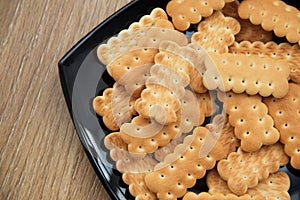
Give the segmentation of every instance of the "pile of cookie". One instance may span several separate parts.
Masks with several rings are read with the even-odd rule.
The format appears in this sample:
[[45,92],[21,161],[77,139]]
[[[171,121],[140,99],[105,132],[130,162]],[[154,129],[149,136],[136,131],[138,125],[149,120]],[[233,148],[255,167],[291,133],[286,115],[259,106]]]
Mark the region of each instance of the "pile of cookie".
[[[295,170],[300,170],[300,104],[300,11],[280,0],[244,0],[240,2],[236,0],[170,0],[165,9],[157,8],[97,48],[97,56],[115,82],[112,88],[108,88],[93,99],[93,107],[111,133],[106,136],[104,141],[117,170],[123,174],[122,179],[128,186],[131,195],[138,199],[174,199],[181,198],[185,200],[248,199],[254,200],[269,199],[290,199],[288,191],[290,184],[288,175],[278,169],[290,163]],[[194,186],[199,179],[205,179],[209,190],[196,194],[187,190]]]

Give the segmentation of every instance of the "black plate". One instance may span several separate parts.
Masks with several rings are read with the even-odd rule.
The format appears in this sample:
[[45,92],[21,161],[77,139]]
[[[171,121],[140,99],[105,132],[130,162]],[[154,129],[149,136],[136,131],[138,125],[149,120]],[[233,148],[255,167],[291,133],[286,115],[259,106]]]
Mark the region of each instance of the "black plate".
[[[141,16],[149,14],[153,8],[158,7],[165,9],[166,5],[169,0],[135,0],[128,4],[95,28],[76,44],[58,63],[61,83],[67,105],[81,142],[95,171],[99,177],[112,199],[118,200],[129,199],[135,199],[129,193],[127,189],[127,185],[122,182],[121,175],[113,166],[113,162],[109,159],[108,152],[103,144],[103,139],[109,132],[103,125],[93,110],[91,105],[93,98],[101,92],[105,88],[112,85],[113,81],[105,71],[105,66],[98,61],[96,54],[96,47],[101,43],[117,33],[123,29],[128,27],[131,23],[139,20]],[[290,193],[293,200],[300,200],[300,180],[298,171],[285,167],[280,170],[287,171],[291,179],[291,186]],[[200,180],[195,188],[190,190],[198,192],[207,189],[204,182]],[[296,0],[285,1],[291,5],[300,8],[300,2]]]

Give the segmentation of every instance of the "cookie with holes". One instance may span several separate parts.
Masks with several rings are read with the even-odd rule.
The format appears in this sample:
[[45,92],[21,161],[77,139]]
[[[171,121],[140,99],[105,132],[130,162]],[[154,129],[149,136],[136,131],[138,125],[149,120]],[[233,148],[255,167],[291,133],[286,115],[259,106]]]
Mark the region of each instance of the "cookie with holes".
[[203,125],[202,124],[207,116],[208,117],[209,117],[213,115],[216,111],[216,104],[215,102],[216,96],[214,93],[210,92],[205,92],[207,93],[197,94],[196,95],[196,96],[198,100],[199,110],[200,116],[200,120],[199,125]]
[[288,156],[284,153],[283,149],[283,145],[280,143],[276,143],[276,144],[263,147],[257,151],[251,153],[243,151],[240,147],[237,152],[230,153],[227,159],[224,159],[218,162],[217,169],[220,175],[223,180],[227,181],[228,188],[236,195],[241,195],[246,194],[249,188],[253,188],[257,186],[259,182],[267,179],[273,173],[277,172],[281,166],[283,166],[287,164],[289,160]]
[[165,157],[164,161],[156,165],[154,171],[150,173],[145,176],[145,182],[148,188],[152,191],[156,193],[159,199],[175,199],[181,197],[186,193],[187,189],[195,185],[197,179],[204,177],[206,170],[211,169],[215,166],[217,160],[221,159],[220,153],[220,149],[217,144],[210,153],[205,157],[200,158],[200,152],[201,148],[205,142],[205,138],[207,134],[210,134],[206,128],[202,127],[194,128],[193,135],[186,136],[182,144],[178,145],[175,149],[173,153]]
[[171,40],[181,45],[187,45],[188,40],[184,34],[178,31],[166,28],[154,27],[149,27],[147,28],[135,29],[127,30],[123,30],[119,32],[117,36],[112,37],[105,43],[98,46],[97,52],[97,56],[101,63],[108,65],[120,57],[124,56],[137,49],[152,49],[150,48],[158,49],[160,42],[166,40]]
[[253,0],[242,1],[238,8],[238,12],[239,16],[243,19],[249,19],[253,24],[257,25],[261,25],[264,30],[269,31],[273,31],[277,37],[286,37],[289,42],[294,43],[300,43],[300,29],[299,31],[300,23],[300,11],[296,8],[287,4],[283,1],[279,0],[265,0],[263,1]]
[[127,93],[122,85],[114,84],[113,88],[106,88],[101,96],[96,96],[93,100],[93,107],[95,112],[99,115],[103,117],[103,121],[107,128],[114,131],[119,129],[120,125],[131,120],[132,115],[136,114],[136,112],[134,108],[134,105],[136,98],[132,97]]
[[261,200],[264,198],[261,196],[253,196],[253,197],[247,194],[245,195],[239,196],[232,194],[225,195],[221,193],[215,194],[210,194],[206,192],[202,192],[199,194],[198,195],[193,192],[188,192],[183,198],[183,200]]
[[228,92],[225,97],[224,108],[229,117],[229,122],[234,128],[234,133],[237,138],[241,141],[241,149],[247,152],[254,152],[260,149],[264,145],[271,145],[276,143],[279,139],[280,135],[278,131],[274,126],[274,122],[272,117],[268,113],[268,109],[266,105],[262,102],[262,97],[258,95],[251,96],[246,94],[247,93],[237,94],[232,92]]
[[[290,185],[290,180],[288,176],[285,172],[281,171],[270,175],[267,179],[260,181],[256,187],[249,189],[248,188],[247,194],[248,194],[252,197],[261,195],[262,199],[273,199],[290,200],[291,198],[288,192]],[[220,193],[225,195],[232,194],[233,194],[229,188],[228,187],[227,182],[222,179],[219,174],[217,170],[211,170],[207,175],[206,180],[209,191],[207,191],[211,194],[216,194]]]
[[290,83],[290,89],[288,94],[284,97],[280,99],[270,98],[266,98],[262,101],[268,105],[269,113],[273,118],[275,122],[275,127],[279,130],[280,134],[280,141],[285,145],[284,148],[286,154],[292,158],[290,162],[293,167],[300,170],[300,137],[299,130],[300,126],[299,122],[300,118],[300,86],[294,83]]
[[153,158],[152,154],[133,154],[128,152],[127,144],[123,141],[120,135],[120,132],[115,132],[108,134],[104,139],[104,144],[107,149],[110,150],[110,154],[109,154],[111,159],[116,162],[116,168],[119,172],[123,173],[127,172],[134,173],[148,173],[152,171],[153,171],[154,167],[157,163],[157,161]]
[[225,15],[223,16],[228,16],[234,18],[240,23],[241,27],[241,28],[240,32],[236,35],[235,36],[235,40],[238,41],[252,41],[250,42],[258,41],[267,42],[272,40],[273,39],[273,35],[271,31],[264,31],[260,25],[255,25],[253,24],[248,20],[241,19],[238,15],[238,8],[239,4],[240,4],[238,0],[235,0],[234,2],[226,4],[224,8],[223,8],[221,12]]
[[157,27],[170,29],[174,29],[173,25],[168,19],[168,17],[166,13],[163,9],[159,8],[154,8],[149,15],[145,15],[140,18],[139,22],[135,22],[131,24],[130,25],[128,29],[131,30],[135,30],[144,28],[149,27]]
[[226,92],[231,90],[236,93],[240,93],[245,92],[250,95],[260,94],[261,96],[266,97],[272,95],[277,98],[283,97],[287,94],[289,86],[288,83],[290,71],[290,64],[283,61],[278,61],[268,57],[261,57],[258,55],[247,55],[226,53],[222,54],[216,53],[209,53],[205,61],[205,65],[207,69],[203,76],[205,86],[210,90],[219,89]]
[[217,137],[217,140],[220,145],[221,148],[223,148],[221,152],[224,155],[221,157],[226,158],[229,154],[230,153],[236,151],[236,149],[240,146],[240,142],[239,141],[236,137],[234,133],[234,127],[231,126],[228,120],[228,119],[227,115],[217,114],[210,123],[205,126],[211,133]]
[[300,61],[300,48],[298,44],[293,45],[284,42],[279,44],[276,43],[272,41],[265,43],[258,41],[252,43],[252,42],[247,41],[243,41],[239,43],[235,42],[229,49],[230,52],[236,54],[244,54],[249,55],[253,54],[258,55],[262,57],[269,57],[275,60],[280,61],[287,62],[290,67],[290,76],[291,80],[299,84],[300,80],[300,69],[299,65]]
[[167,5],[166,10],[168,15],[172,16],[172,21],[176,29],[183,31],[187,30],[190,26],[192,24],[196,24],[200,22],[202,18],[203,17],[207,17],[211,16],[214,10],[219,10],[223,8],[226,2],[231,2],[234,0],[204,0],[200,1],[194,0],[171,0]]
[[146,119],[141,116],[137,116],[129,123],[123,124],[120,129],[120,135],[124,142],[128,144],[128,151],[132,153],[152,153],[160,147],[167,145],[180,131],[179,127],[179,123],[175,122],[168,125],[162,125],[153,120]]
[[129,191],[131,195],[135,197],[135,200],[156,200],[156,194],[155,194],[148,189],[146,185],[144,180],[146,173],[136,173],[126,172],[122,175],[122,179],[129,187]]
[[239,33],[241,28],[239,22],[235,19],[231,17],[225,17],[220,11],[216,11],[213,15],[207,18],[198,25],[198,32],[195,32],[192,36],[191,41],[198,44],[201,47],[209,52],[228,53],[228,46],[232,45],[235,40],[235,35]]

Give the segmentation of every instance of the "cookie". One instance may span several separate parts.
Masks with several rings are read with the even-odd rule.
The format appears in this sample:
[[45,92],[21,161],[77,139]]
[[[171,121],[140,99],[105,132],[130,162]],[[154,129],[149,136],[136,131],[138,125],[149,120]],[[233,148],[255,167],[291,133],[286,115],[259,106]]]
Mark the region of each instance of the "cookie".
[[292,6],[288,5],[284,2],[280,0],[266,0],[262,1],[254,0],[246,0],[241,3],[238,9],[239,16],[243,19],[249,19],[253,24],[257,25],[261,25],[264,30],[269,31],[273,30],[276,36],[281,37],[286,37],[288,41],[292,43],[296,43],[300,44],[300,33],[299,29],[300,25],[300,11],[296,8]]
[[197,179],[204,177],[206,170],[211,169],[215,166],[217,160],[221,158],[219,154],[220,149],[216,146],[205,158],[200,158],[199,155],[201,147],[205,141],[206,134],[210,134],[206,128],[202,127],[197,127],[199,128],[194,129],[193,135],[185,137],[183,144],[178,145],[175,149],[173,153],[165,157],[164,161],[156,165],[154,171],[150,173],[145,176],[145,182],[148,188],[152,191],[156,193],[159,199],[175,199],[181,197],[185,194],[187,189],[195,185]]
[[[267,179],[260,181],[257,186],[253,188],[248,190],[247,195],[248,193],[251,197],[258,196],[262,196],[262,199],[275,199],[290,200],[291,198],[288,192],[290,185],[290,180],[288,176],[285,172],[281,171],[270,175]],[[233,194],[230,190],[227,185],[227,182],[222,179],[218,173],[217,170],[212,170],[207,174],[206,179],[207,185],[209,189],[208,193],[212,194],[212,195],[220,193],[226,195]]]
[[150,48],[158,49],[160,42],[166,40],[171,40],[181,45],[187,45],[188,40],[184,34],[178,31],[166,28],[152,27],[147,28],[128,30],[123,30],[116,36],[112,37],[105,43],[100,45],[97,49],[97,56],[100,62],[107,65],[114,61],[120,57],[124,56],[137,49],[152,49]]
[[131,118],[133,114],[137,114],[134,108],[134,103],[136,99],[136,98],[130,96],[125,90],[123,86],[114,83],[114,87],[105,89],[102,95],[103,96],[96,96],[93,100],[93,107],[95,112],[99,115],[103,117],[103,121],[107,128],[114,131],[119,129],[120,125],[124,123],[130,121]]
[[226,16],[232,17],[236,19],[240,24],[241,25],[241,29],[239,33],[235,36],[235,40],[239,42],[240,41],[248,41],[252,42],[257,41],[267,42],[272,40],[273,39],[273,35],[271,31],[267,31],[263,30],[261,26],[252,24],[249,20],[244,20],[238,17],[238,11],[239,1],[235,0],[235,1],[231,3],[225,4],[225,7],[221,10],[225,17]]
[[297,83],[300,83],[300,69],[299,65],[300,61],[300,49],[299,45],[291,45],[288,43],[282,42],[284,43],[277,44],[273,41],[265,43],[257,41],[252,43],[248,41],[244,41],[239,43],[235,42],[229,49],[230,52],[236,54],[245,54],[249,55],[252,54],[259,55],[265,57],[270,57],[274,59],[274,60],[281,61],[288,63],[289,63],[290,67],[290,76],[291,80]]
[[239,23],[236,19],[229,17],[225,17],[220,11],[216,11],[213,15],[207,18],[198,25],[198,32],[196,32],[192,35],[191,40],[193,43],[197,43],[201,47],[209,52],[228,53],[228,46],[232,45],[235,40],[235,35],[239,32],[241,27]]
[[241,149],[248,152],[253,152],[258,150],[264,145],[271,145],[276,143],[279,139],[280,135],[278,131],[274,126],[274,122],[272,118],[268,113],[268,109],[266,105],[262,102],[262,97],[258,95],[251,96],[244,93],[240,94],[236,94],[232,92],[227,92],[226,97],[224,108],[229,116],[229,122],[234,128],[234,133],[237,138],[241,140]]
[[210,90],[219,89],[226,92],[231,90],[236,93],[240,93],[245,92],[251,95],[259,94],[264,97],[272,95],[277,98],[285,96],[288,91],[288,83],[290,68],[287,62],[277,61],[271,58],[265,57],[261,57],[257,55],[245,55],[225,53],[224,54],[214,53],[209,53],[209,55],[206,59],[205,63],[207,70],[203,76],[205,87]]
[[156,200],[156,195],[148,189],[146,185],[145,186],[144,178],[146,174],[147,173],[134,173],[126,172],[122,175],[122,179],[129,187],[129,191],[131,195],[135,197],[135,200]]
[[162,161],[164,160],[166,156],[174,152],[175,147],[183,142],[183,140],[185,136],[186,135],[183,135],[174,139],[167,145],[158,149],[158,150],[154,152],[154,156],[156,160],[161,162]]
[[300,127],[299,123],[300,115],[300,86],[294,83],[290,83],[290,89],[287,95],[280,99],[270,98],[272,97],[263,99],[264,103],[268,106],[269,113],[273,118],[275,123],[275,127],[279,130],[280,134],[280,141],[285,145],[284,148],[285,152],[291,159],[291,165],[296,169],[300,169],[300,135],[298,131]]
[[148,173],[152,171],[153,171],[154,167],[157,163],[157,162],[153,157],[151,154],[146,155],[136,154],[132,154],[128,152],[127,145],[122,139],[120,135],[120,132],[113,132],[115,133],[111,133],[104,138],[104,144],[107,149],[110,150],[110,156],[112,160],[116,162],[116,166],[115,166],[118,171],[122,173],[128,172],[133,173]]
[[206,17],[211,16],[214,10],[219,10],[223,8],[225,4],[225,2],[231,2],[234,0],[207,0],[199,2],[200,1],[194,0],[184,0],[180,1],[176,0],[171,0],[167,5],[166,10],[168,15],[172,16],[172,21],[176,29],[183,31],[187,30],[190,26],[190,24],[196,24],[201,21],[202,17]]
[[174,92],[170,91],[166,86],[156,84],[149,85],[142,91],[141,96],[135,103],[134,107],[140,115],[144,117],[149,119],[151,118],[158,122],[158,123],[167,125],[178,121],[176,112],[178,112],[181,108],[180,100],[177,97]]
[[155,151],[160,147],[167,145],[180,131],[179,127],[179,123],[174,123],[167,125],[162,125],[153,120],[146,119],[140,116],[136,116],[130,123],[123,124],[120,129],[120,135],[124,142],[128,144],[128,151],[134,153],[151,153]]
[[214,194],[210,194],[206,192],[202,192],[199,194],[198,195],[192,192],[188,192],[183,198],[183,200],[261,200],[264,198],[261,196],[251,196],[247,194],[245,195],[239,196],[232,194],[225,195],[220,193]]
[[216,104],[215,102],[216,96],[214,93],[210,92],[205,92],[207,93],[197,94],[196,95],[196,96],[198,100],[199,109],[200,115],[200,126],[204,121],[205,117],[209,117],[213,115],[216,111]]
[[277,143],[273,145],[265,146],[255,152],[250,153],[242,151],[240,147],[237,152],[230,153],[227,159],[224,159],[218,162],[217,169],[222,179],[226,181],[229,188],[234,194],[241,195],[246,194],[249,188],[254,188],[260,181],[265,180],[270,176],[270,173],[274,173],[278,171],[280,166],[286,165],[289,160],[287,156],[283,151],[283,144]]
[[128,29],[131,30],[135,30],[144,28],[149,27],[156,27],[163,28],[174,29],[174,28],[173,24],[169,21],[168,22],[168,17],[166,13],[163,9],[159,8],[154,8],[149,15],[142,16],[139,21],[140,22],[135,22],[130,25]]
[[226,115],[218,114],[213,118],[212,122],[206,125],[205,127],[213,134],[218,136],[217,141],[217,146],[218,144],[222,148],[221,153],[223,154],[222,158],[226,158],[231,152],[235,152],[237,148],[237,147],[241,146],[239,141],[235,136],[234,131],[234,127],[231,126]]

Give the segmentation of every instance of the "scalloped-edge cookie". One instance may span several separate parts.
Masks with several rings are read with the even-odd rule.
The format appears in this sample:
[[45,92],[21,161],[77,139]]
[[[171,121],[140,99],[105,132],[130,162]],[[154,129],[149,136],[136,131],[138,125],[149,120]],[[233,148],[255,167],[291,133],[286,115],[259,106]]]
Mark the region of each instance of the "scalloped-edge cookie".
[[265,146],[255,152],[250,153],[242,151],[240,147],[237,152],[230,153],[227,159],[224,159],[218,162],[217,169],[222,179],[226,181],[229,188],[234,194],[241,195],[246,194],[249,188],[253,188],[257,186],[259,182],[265,180],[269,177],[271,173],[277,172],[281,166],[286,165],[289,161],[288,157],[283,150],[283,146],[280,142],[273,145]]
[[209,52],[228,53],[228,47],[234,43],[235,39],[235,35],[239,33],[241,28],[239,22],[235,19],[231,17],[225,17],[220,11],[216,11],[213,15],[207,18],[198,25],[198,32],[195,32],[192,36],[191,41],[198,44],[202,48]]
[[123,181],[129,186],[129,191],[131,195],[135,197],[135,200],[156,200],[156,194],[155,194],[149,190],[145,184],[144,179],[146,173],[135,173],[125,172],[122,176]]
[[287,155],[291,157],[291,165],[296,169],[300,170],[300,134],[299,132],[300,126],[299,122],[300,118],[300,85],[294,83],[290,83],[290,89],[288,94],[284,97],[280,99],[272,98],[266,98],[262,100],[268,106],[269,113],[273,118],[275,123],[275,127],[279,130],[280,134],[280,141],[285,145],[284,150]]
[[239,16],[243,19],[249,19],[253,24],[257,25],[261,25],[264,30],[269,31],[273,30],[276,36],[281,37],[286,37],[289,42],[293,43],[297,43],[300,45],[300,11],[296,8],[292,6],[288,5],[283,1],[279,0],[266,0],[262,1],[254,0],[246,0],[241,3],[238,9]]
[[115,132],[108,134],[104,139],[104,144],[107,149],[110,150],[110,156],[112,160],[116,162],[116,168],[119,172],[124,173],[124,172],[139,173],[148,173],[152,171],[153,171],[154,167],[157,163],[157,162],[153,157],[153,155],[149,154],[132,154],[128,152],[127,145],[122,139],[120,135],[120,132]]
[[234,0],[200,0],[202,1],[196,0],[171,0],[167,5],[166,10],[168,14],[172,17],[172,21],[175,27],[179,30],[183,31],[187,30],[190,26],[190,24],[196,24],[201,21],[202,17],[208,17],[212,15],[214,10],[221,10],[224,6],[226,2],[231,2]]
[[280,133],[274,126],[274,121],[272,117],[268,113],[268,109],[266,105],[262,102],[262,97],[258,95],[251,96],[246,94],[247,93],[237,94],[232,92],[228,92],[225,99],[224,108],[229,116],[229,122],[234,128],[234,133],[237,138],[241,140],[241,149],[248,152],[254,152],[260,149],[262,145],[270,145],[274,144],[278,141],[280,137]]
[[220,193],[214,194],[210,194],[206,192],[202,192],[199,194],[198,195],[193,192],[188,192],[183,198],[183,200],[260,200],[264,199],[263,197],[259,195],[257,196],[251,196],[247,194],[240,196],[234,195],[236,194],[231,194],[225,195]]
[[[253,188],[248,190],[247,194],[251,196],[255,196],[260,195],[265,198],[261,198],[266,200],[271,199],[290,200],[291,198],[288,192],[290,185],[290,181],[289,177],[286,172],[282,171],[272,174],[265,180],[260,181],[257,186]],[[211,194],[216,194],[221,193],[225,195],[232,194],[233,194],[228,187],[227,182],[222,179],[218,173],[217,170],[211,170],[207,175],[206,180],[209,191],[207,191]]]
[[250,42],[258,41],[267,42],[272,40],[273,39],[273,35],[271,31],[267,31],[263,30],[261,26],[252,24],[249,20],[245,20],[241,19],[238,15],[238,8],[239,4],[240,4],[238,0],[236,0],[231,3],[226,4],[224,8],[223,8],[221,12],[226,16],[229,16],[235,18],[240,23],[241,27],[241,31],[235,36],[235,40],[239,42],[240,41],[252,41]]
[[297,83],[300,83],[300,48],[298,44],[292,45],[288,43],[285,42],[278,44],[272,41],[265,43],[257,41],[256,41],[252,43],[248,41],[243,41],[239,43],[235,42],[229,49],[230,52],[236,54],[244,54],[248,55],[253,54],[258,55],[264,57],[269,57],[275,60],[281,61],[289,63],[290,67],[290,76],[291,80]]
[[207,70],[203,76],[205,87],[210,90],[219,89],[226,92],[231,90],[236,93],[240,93],[245,92],[251,95],[259,94],[264,97],[272,95],[277,98],[283,97],[287,94],[289,87],[288,82],[291,66],[287,63],[282,61],[278,61],[268,57],[261,57],[258,55],[253,55],[233,54],[227,53],[221,54],[212,52],[206,57],[205,64]]
[[156,165],[154,171],[146,175],[145,180],[147,187],[152,191],[156,193],[159,199],[175,199],[183,196],[186,192],[187,188],[191,187],[195,184],[197,179],[204,177],[206,170],[211,169],[215,166],[217,160],[221,159],[220,153],[220,148],[216,145],[212,151],[204,158],[200,158],[200,150],[203,145],[205,141],[206,134],[210,134],[206,128],[202,127],[198,127],[193,131],[193,135],[185,137],[183,144],[178,145],[175,149],[173,153],[165,157],[164,161]]
[[124,123],[130,121],[131,118],[133,114],[137,114],[134,108],[134,105],[136,98],[130,96],[125,90],[123,86],[116,84],[114,84],[113,88],[106,88],[101,96],[96,96],[93,100],[93,107],[96,113],[101,116],[103,117],[103,121],[107,128],[114,131],[119,129],[120,125]]

